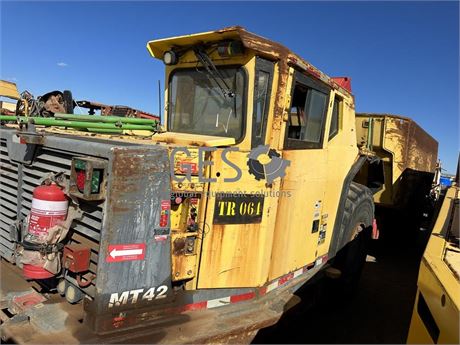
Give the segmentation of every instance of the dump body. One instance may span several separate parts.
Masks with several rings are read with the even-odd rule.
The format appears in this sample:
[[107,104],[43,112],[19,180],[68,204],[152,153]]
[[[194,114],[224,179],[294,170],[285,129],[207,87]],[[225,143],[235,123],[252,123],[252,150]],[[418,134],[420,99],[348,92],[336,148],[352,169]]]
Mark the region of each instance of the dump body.
[[383,185],[374,195],[375,202],[384,206],[399,208],[406,208],[413,202],[417,200],[423,200],[431,188],[437,161],[438,143],[413,120],[406,117],[387,114],[380,114],[358,113],[356,117],[356,132],[358,144],[366,147],[375,152],[382,162],[383,166]]

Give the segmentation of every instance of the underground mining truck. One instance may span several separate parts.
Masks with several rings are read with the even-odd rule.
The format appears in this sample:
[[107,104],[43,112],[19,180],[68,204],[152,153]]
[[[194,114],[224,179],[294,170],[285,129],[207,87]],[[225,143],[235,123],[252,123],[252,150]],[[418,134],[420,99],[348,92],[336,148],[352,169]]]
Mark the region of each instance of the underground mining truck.
[[[354,280],[366,256],[361,244],[379,235],[374,219],[373,193],[385,187],[385,166],[372,149],[372,143],[362,144],[357,139],[355,105],[349,78],[330,78],[282,45],[248,32],[239,26],[217,31],[151,41],[146,45],[150,54],[166,64],[165,126],[109,133],[93,122],[89,124],[95,130],[90,133],[56,125],[40,126],[32,118],[18,118],[16,124],[5,124],[0,128],[1,167],[0,250],[2,258],[2,337],[20,343],[170,343],[249,342],[259,329],[276,323],[295,291],[326,266],[339,273],[344,285]],[[363,183],[356,183],[358,174]]]

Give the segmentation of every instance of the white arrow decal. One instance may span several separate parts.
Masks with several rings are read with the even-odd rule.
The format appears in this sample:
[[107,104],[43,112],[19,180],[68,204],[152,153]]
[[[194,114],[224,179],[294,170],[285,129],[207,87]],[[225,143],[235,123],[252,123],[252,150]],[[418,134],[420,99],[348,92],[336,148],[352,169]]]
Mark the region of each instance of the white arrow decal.
[[142,248],[138,249],[120,250],[116,250],[116,248],[115,248],[110,252],[110,256],[113,258],[115,258],[118,256],[124,256],[137,255],[141,255],[143,254],[143,250]]

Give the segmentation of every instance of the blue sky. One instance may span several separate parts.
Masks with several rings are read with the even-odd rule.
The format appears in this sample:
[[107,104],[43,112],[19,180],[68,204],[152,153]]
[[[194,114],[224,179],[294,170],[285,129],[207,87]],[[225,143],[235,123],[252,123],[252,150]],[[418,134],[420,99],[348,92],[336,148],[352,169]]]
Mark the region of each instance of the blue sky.
[[158,113],[157,79],[163,80],[163,63],[151,58],[145,47],[147,41],[152,39],[210,30],[233,25],[241,25],[254,32],[284,44],[329,75],[350,76],[356,100],[356,110],[362,112],[383,112],[399,114],[411,117],[440,142],[439,154],[448,172],[455,172],[459,143],[459,2],[439,2],[202,2],[198,3],[186,2],[1,2],[1,78],[16,81],[20,90],[26,89],[37,95],[56,89],[71,89],[75,98],[93,100],[110,104],[124,104],[151,112]]

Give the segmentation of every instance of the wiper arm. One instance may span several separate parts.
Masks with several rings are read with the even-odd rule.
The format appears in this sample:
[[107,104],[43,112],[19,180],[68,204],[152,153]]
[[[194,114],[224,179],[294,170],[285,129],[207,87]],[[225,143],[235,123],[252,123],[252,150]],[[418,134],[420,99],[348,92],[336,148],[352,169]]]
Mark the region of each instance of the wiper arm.
[[235,98],[235,93],[228,85],[220,72],[212,61],[202,47],[196,47],[193,49],[196,56],[205,68],[216,84],[219,88],[225,98],[229,97],[230,98]]

